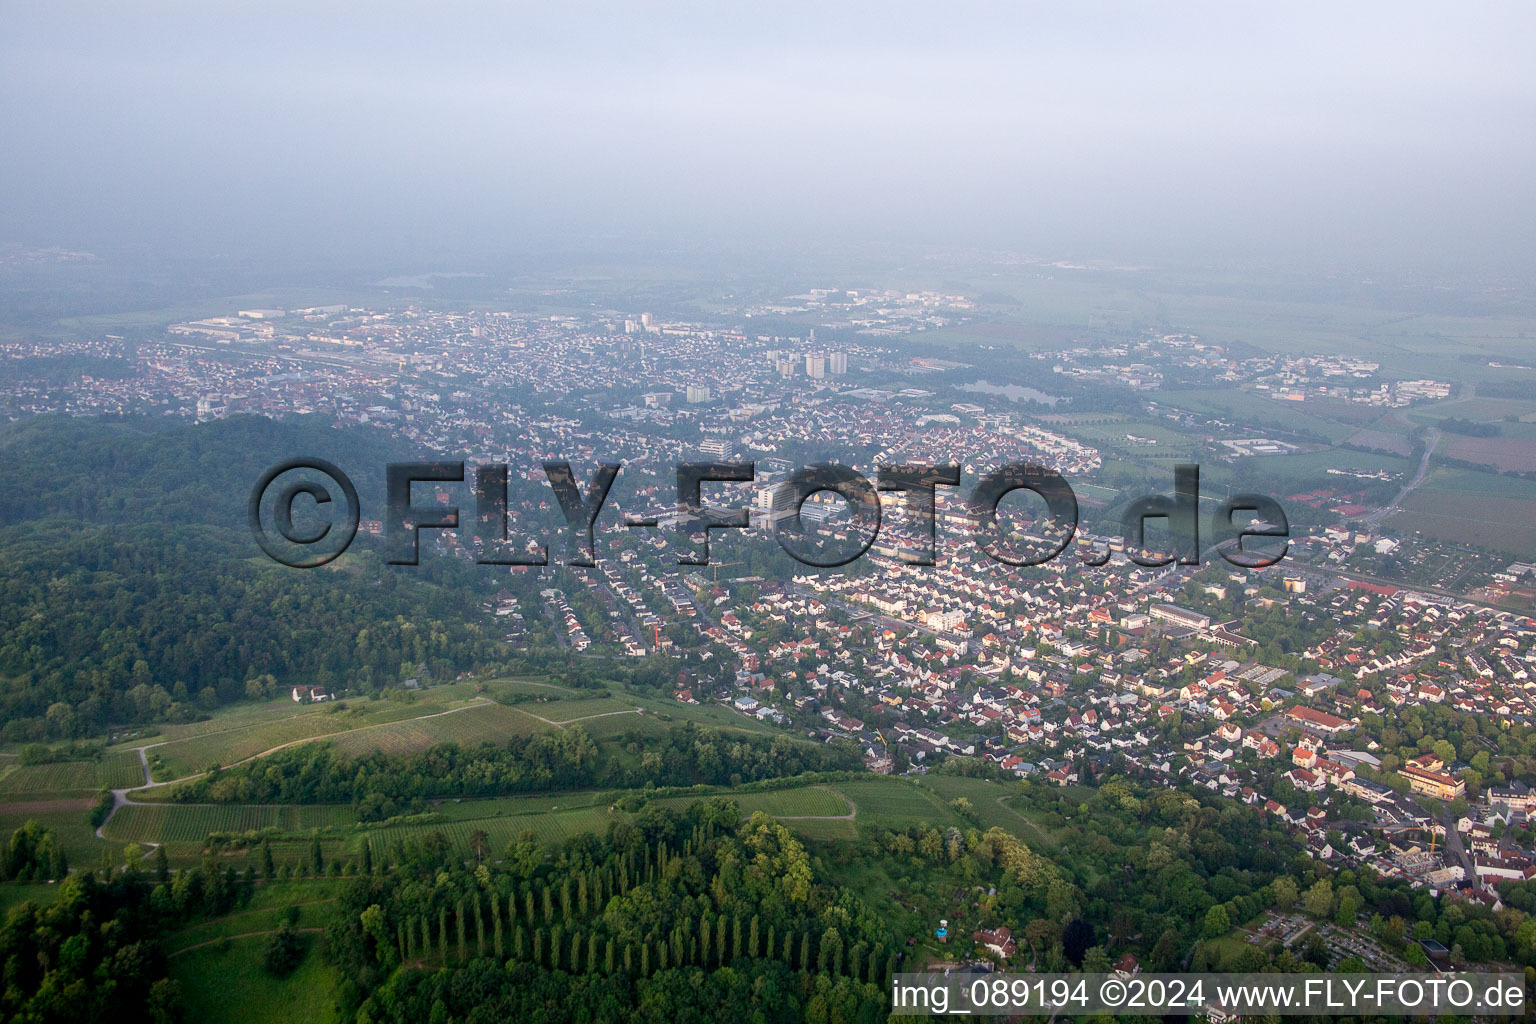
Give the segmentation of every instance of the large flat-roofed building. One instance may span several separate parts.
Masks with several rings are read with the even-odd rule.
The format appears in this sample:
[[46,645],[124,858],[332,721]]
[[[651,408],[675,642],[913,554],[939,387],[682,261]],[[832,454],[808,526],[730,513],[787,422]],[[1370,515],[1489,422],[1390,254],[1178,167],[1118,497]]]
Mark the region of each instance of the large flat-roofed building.
[[1393,791],[1388,787],[1367,779],[1356,777],[1344,783],[1342,787],[1345,792],[1373,804],[1377,804],[1389,801],[1393,795]]
[[1196,630],[1203,631],[1209,628],[1211,621],[1209,616],[1176,605],[1163,603],[1153,603],[1147,613],[1153,617],[1165,620],[1173,624]]
[[1286,716],[1290,722],[1310,731],[1324,733],[1331,735],[1352,730],[1355,726],[1351,722],[1333,715],[1303,706],[1299,705],[1289,709]]

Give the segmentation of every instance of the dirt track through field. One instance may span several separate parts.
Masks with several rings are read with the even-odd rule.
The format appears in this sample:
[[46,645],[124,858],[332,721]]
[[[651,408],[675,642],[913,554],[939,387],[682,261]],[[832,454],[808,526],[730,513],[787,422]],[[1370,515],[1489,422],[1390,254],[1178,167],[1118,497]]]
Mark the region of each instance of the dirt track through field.
[[[265,930],[222,936],[179,949],[166,955],[170,957],[175,957],[194,950],[227,941],[274,934],[278,929]],[[317,927],[295,928],[296,933],[305,934],[320,934],[324,929]]]

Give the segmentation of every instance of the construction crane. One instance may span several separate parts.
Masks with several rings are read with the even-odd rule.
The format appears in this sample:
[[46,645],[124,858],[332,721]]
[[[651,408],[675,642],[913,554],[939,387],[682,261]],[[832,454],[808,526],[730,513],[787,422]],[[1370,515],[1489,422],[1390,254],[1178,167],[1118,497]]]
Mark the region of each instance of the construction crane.
[[735,562],[721,563],[711,563],[714,569],[713,582],[718,583],[718,569],[723,566],[727,567],[745,564],[743,561],[736,561]]

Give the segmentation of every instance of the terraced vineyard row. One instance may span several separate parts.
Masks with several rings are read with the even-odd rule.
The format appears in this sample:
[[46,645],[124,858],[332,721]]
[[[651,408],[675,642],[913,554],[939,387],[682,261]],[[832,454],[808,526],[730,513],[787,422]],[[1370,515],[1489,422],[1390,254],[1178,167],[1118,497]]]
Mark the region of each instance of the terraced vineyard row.
[[351,807],[343,805],[287,806],[232,805],[224,806],[194,806],[159,804],[130,804],[119,809],[105,828],[105,835],[115,842],[142,842],[198,843],[214,832],[241,832],[274,828],[286,833],[305,833],[318,829],[350,830],[356,819]]
[[803,839],[815,841],[850,840],[857,839],[859,834],[854,821],[838,818],[809,818],[784,821],[784,825]]

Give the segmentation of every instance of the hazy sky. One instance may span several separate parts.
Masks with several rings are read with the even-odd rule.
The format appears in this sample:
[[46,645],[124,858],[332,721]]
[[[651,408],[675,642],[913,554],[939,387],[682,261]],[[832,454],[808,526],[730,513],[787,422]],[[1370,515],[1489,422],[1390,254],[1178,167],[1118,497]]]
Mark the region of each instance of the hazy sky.
[[219,252],[244,244],[345,247],[423,239],[468,246],[500,240],[609,235],[805,244],[833,238],[957,244],[1125,257],[1277,250],[1335,260],[1388,255],[1435,261],[1530,259],[1536,214],[1536,4],[1239,4],[859,5],[634,4],[510,9],[439,4],[75,4],[7,1],[0,6],[0,241],[91,246],[138,240]]

